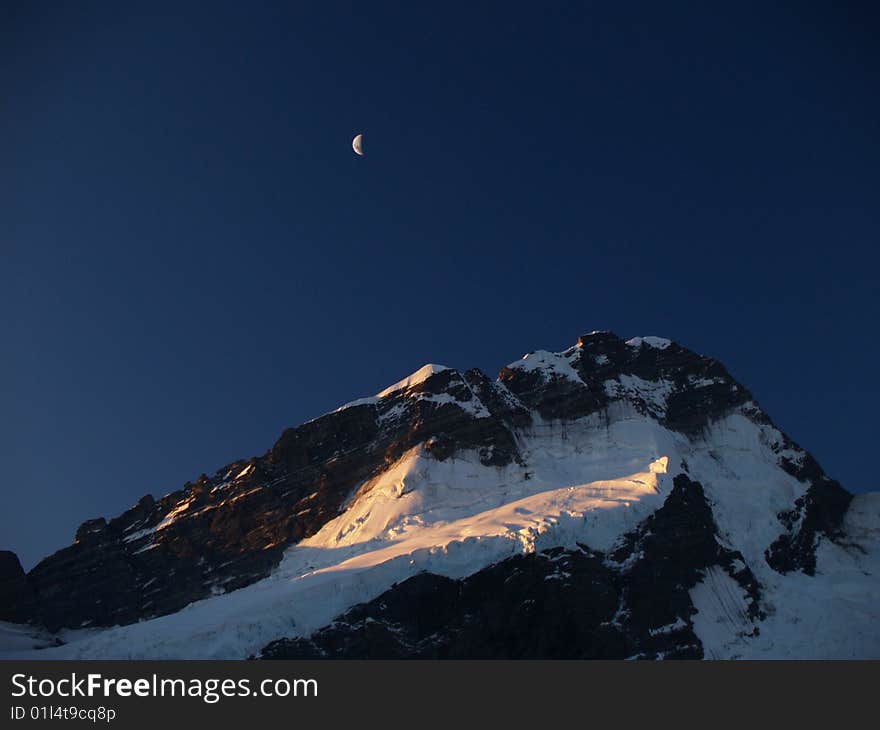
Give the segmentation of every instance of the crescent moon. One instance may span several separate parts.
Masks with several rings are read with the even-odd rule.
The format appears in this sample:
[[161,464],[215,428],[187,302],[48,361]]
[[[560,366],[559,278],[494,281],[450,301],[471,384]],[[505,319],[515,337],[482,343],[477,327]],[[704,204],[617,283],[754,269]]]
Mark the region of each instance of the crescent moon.
[[364,154],[363,149],[363,134],[357,134],[354,138],[352,142],[352,146],[353,150],[357,155],[361,156]]

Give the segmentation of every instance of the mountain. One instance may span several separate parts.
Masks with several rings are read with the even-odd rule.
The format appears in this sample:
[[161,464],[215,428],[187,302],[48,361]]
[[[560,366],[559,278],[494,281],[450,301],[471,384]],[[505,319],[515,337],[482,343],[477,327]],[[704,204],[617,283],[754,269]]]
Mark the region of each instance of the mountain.
[[21,637],[31,630],[40,656],[98,658],[524,657],[656,658],[731,657],[880,657],[880,498],[874,493],[853,496],[825,474],[813,458],[774,425],[752,396],[719,362],[657,336],[624,340],[609,332],[592,332],[563,352],[535,351],[501,369],[495,381],[480,372],[428,365],[377,394],[285,431],[265,455],[235,462],[159,499],[147,496],[117,518],[89,520],[77,530],[75,542],[24,573],[13,553],[0,554],[0,614],[21,655]]

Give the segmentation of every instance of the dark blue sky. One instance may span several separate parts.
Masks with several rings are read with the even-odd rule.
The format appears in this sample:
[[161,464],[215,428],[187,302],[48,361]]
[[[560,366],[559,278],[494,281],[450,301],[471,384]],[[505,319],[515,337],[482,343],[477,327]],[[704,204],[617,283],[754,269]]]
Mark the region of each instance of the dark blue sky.
[[[725,362],[782,427],[852,491],[875,489],[877,413],[880,118],[877,19],[859,7],[767,9],[764,3],[295,3],[5,3],[0,11],[0,485],[0,547],[18,550],[26,565],[69,542],[78,523],[93,516],[118,514],[147,492],[159,496],[236,458],[264,452],[281,431],[356,397],[372,393],[429,361],[491,371],[534,348],[563,349],[589,329],[667,336]],[[355,132],[364,132],[367,156],[356,159],[349,146]]]

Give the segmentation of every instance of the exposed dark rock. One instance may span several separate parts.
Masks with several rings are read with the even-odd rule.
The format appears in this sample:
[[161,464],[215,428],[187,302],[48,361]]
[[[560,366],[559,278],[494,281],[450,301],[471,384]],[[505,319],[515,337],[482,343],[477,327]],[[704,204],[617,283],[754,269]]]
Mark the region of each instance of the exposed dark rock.
[[[518,459],[518,452],[511,428],[515,422],[516,414],[510,409],[492,408],[477,397],[474,387],[457,371],[449,369],[438,372],[406,391],[400,391],[383,399],[378,411],[385,424],[379,440],[388,444],[383,446],[386,462],[393,462],[406,451],[434,437],[445,435],[453,448],[450,455],[460,450],[477,450],[485,453],[483,464],[501,466]],[[476,416],[472,409],[488,412],[488,416]],[[441,396],[441,400],[434,400],[433,396]],[[476,382],[472,370],[471,379]]]
[[107,526],[106,519],[102,517],[89,520],[80,525],[76,532],[75,537],[75,542],[99,542],[103,533]]
[[472,369],[465,372],[464,376],[476,396],[492,414],[512,430],[524,429],[531,425],[532,421],[531,413],[500,384],[492,381],[480,369]]
[[661,349],[644,343],[639,346],[628,345],[612,333],[603,332],[581,336],[578,341],[580,352],[575,364],[584,381],[604,380],[625,375],[634,376],[646,381],[666,381],[672,384],[673,390],[667,401],[666,410],[661,420],[668,428],[689,434],[696,434],[713,421],[725,416],[734,408],[751,400],[750,392],[735,381],[720,362],[712,358],[699,355],[673,342]]
[[30,619],[35,608],[36,598],[16,554],[10,551],[0,551],[0,620],[19,622],[24,622]]
[[567,658],[616,659],[636,656],[642,658],[702,658],[702,647],[690,620],[695,610],[688,591],[700,581],[706,568],[719,565],[743,587],[750,599],[749,619],[761,617],[759,586],[748,568],[737,568],[743,556],[722,547],[716,538],[717,527],[700,485],[679,474],[664,505],[633,532],[608,556],[583,546],[578,550],[558,549],[507,559],[460,581],[423,573],[396,585],[374,600],[354,607],[308,638],[275,640],[261,651],[262,659],[359,658]]
[[843,537],[842,523],[853,497],[837,482],[823,477],[811,484],[806,493],[796,501],[793,509],[779,514],[779,520],[787,528],[766,551],[765,556],[769,565],[781,573],[800,570],[809,575],[814,575],[816,568],[816,547],[821,536],[837,542]]
[[808,486],[806,493],[796,500],[792,508],[776,515],[785,530],[764,553],[770,567],[782,573],[800,570],[809,575],[814,575],[816,567],[816,548],[822,537],[837,542],[843,541],[843,520],[853,498],[838,482],[827,477],[814,457],[802,449],[786,435],[782,433],[782,443],[777,445],[776,451],[781,454],[778,463],[783,470]]
[[[717,526],[701,485],[682,474],[675,476],[673,489],[661,508],[647,518],[638,529],[625,536],[619,548],[611,553],[610,560],[627,565],[634,555],[644,555],[627,570],[631,580],[627,595],[628,607],[640,615],[652,617],[645,623],[656,625],[667,624],[689,611],[690,599],[674,589],[680,585],[691,587],[697,583],[704,569],[710,566],[720,566],[738,582],[750,599],[749,618],[761,618],[759,583],[751,572],[745,565],[744,557],[739,552],[723,547],[718,538]],[[656,600],[657,595],[670,597],[661,601]]]
[[572,420],[603,410],[609,401],[601,382],[589,383],[579,383],[567,378],[553,375],[548,376],[538,371],[528,371],[517,368],[505,367],[499,371],[499,381],[526,406],[537,413],[545,420]]
[[89,541],[82,540],[52,556],[51,563],[45,561],[32,570],[28,577],[39,601],[36,618],[52,630],[71,625],[111,625],[124,615],[123,609],[137,589],[137,574],[120,543],[117,535],[107,535],[105,542],[93,536]]
[[[673,343],[661,348],[647,344],[631,345],[611,332],[594,332],[578,338],[577,346],[560,354],[576,372],[582,382],[554,374],[514,367],[501,368],[498,380],[525,405],[547,420],[568,420],[584,417],[604,410],[613,400],[625,397],[642,412],[654,415],[667,427],[690,435],[697,434],[712,421],[722,418],[735,408],[749,402],[753,398],[748,390],[736,383],[721,363],[711,358],[702,356]],[[659,414],[652,413],[648,404],[632,393],[616,396],[610,395],[605,383],[621,380],[621,376],[629,376],[652,382],[666,381],[671,389],[664,411]]]

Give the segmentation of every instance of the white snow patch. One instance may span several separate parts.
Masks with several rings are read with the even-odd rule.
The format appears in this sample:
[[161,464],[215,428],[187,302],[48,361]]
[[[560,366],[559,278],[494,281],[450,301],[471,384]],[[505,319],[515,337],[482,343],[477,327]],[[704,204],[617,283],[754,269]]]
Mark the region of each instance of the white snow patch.
[[376,398],[382,398],[400,390],[408,389],[423,382],[434,374],[450,369],[445,366],[430,363],[423,366],[410,375],[376,394]]
[[163,519],[155,528],[156,531],[161,531],[170,525],[189,509],[195,499],[191,497],[178,503],[167,513]]
[[38,649],[54,645],[55,636],[46,631],[26,624],[18,624],[4,621],[0,621],[0,656]]
[[138,530],[123,538],[123,541],[127,543],[136,541],[149,534],[153,534],[156,530],[155,526],[150,527]]
[[375,404],[381,399],[375,396],[370,396],[356,399],[345,404],[334,410],[334,412],[339,412],[355,406]]
[[626,341],[626,344],[632,347],[641,347],[643,344],[656,349],[665,349],[672,344],[671,340],[664,338],[653,336],[647,336],[645,337],[636,337]]
[[697,612],[693,619],[694,631],[702,642],[705,658],[711,659],[736,658],[737,646],[746,634],[750,633],[754,628],[748,616],[748,596],[740,585],[720,567],[712,566],[705,571],[703,580],[691,589],[690,596]]
[[475,395],[469,401],[462,401],[455,398],[451,395],[447,393],[434,394],[426,393],[419,393],[416,399],[433,403],[439,405],[452,403],[477,418],[486,418],[491,416],[489,411]]
[[796,572],[778,576],[769,593],[772,609],[767,619],[760,624],[760,635],[748,641],[739,654],[746,658],[880,659],[880,526],[880,493],[856,494],[844,520],[844,528],[850,541],[841,546],[822,538],[817,548],[817,565],[815,577]]
[[674,384],[667,380],[649,381],[633,375],[621,374],[618,379],[607,380],[604,384],[606,392],[611,398],[621,398],[638,399],[644,402],[650,411],[657,417],[662,417],[666,414],[668,398],[674,390]]
[[[430,363],[423,366],[412,374],[392,385],[382,390],[374,396],[359,398],[349,402],[337,408],[334,412],[339,412],[355,406],[377,404],[383,398],[402,390],[406,390],[419,384],[435,374],[450,369],[446,366]],[[390,412],[383,415],[383,419],[394,415]]]
[[544,378],[548,380],[554,377],[565,378],[583,384],[582,380],[564,355],[543,350],[539,350],[526,354],[523,358],[508,365],[509,369],[521,370],[525,372],[540,372]]
[[[166,528],[188,510],[192,503],[194,498],[190,497],[176,504],[165,516],[161,522],[156,525],[138,530],[124,538],[124,542],[128,543],[139,540],[148,535],[153,534]],[[155,547],[155,544],[149,544],[134,552],[134,554],[139,554]]]
[[675,622],[650,630],[649,632],[651,636],[666,635],[682,629],[687,628],[687,623],[679,617],[677,617]]

